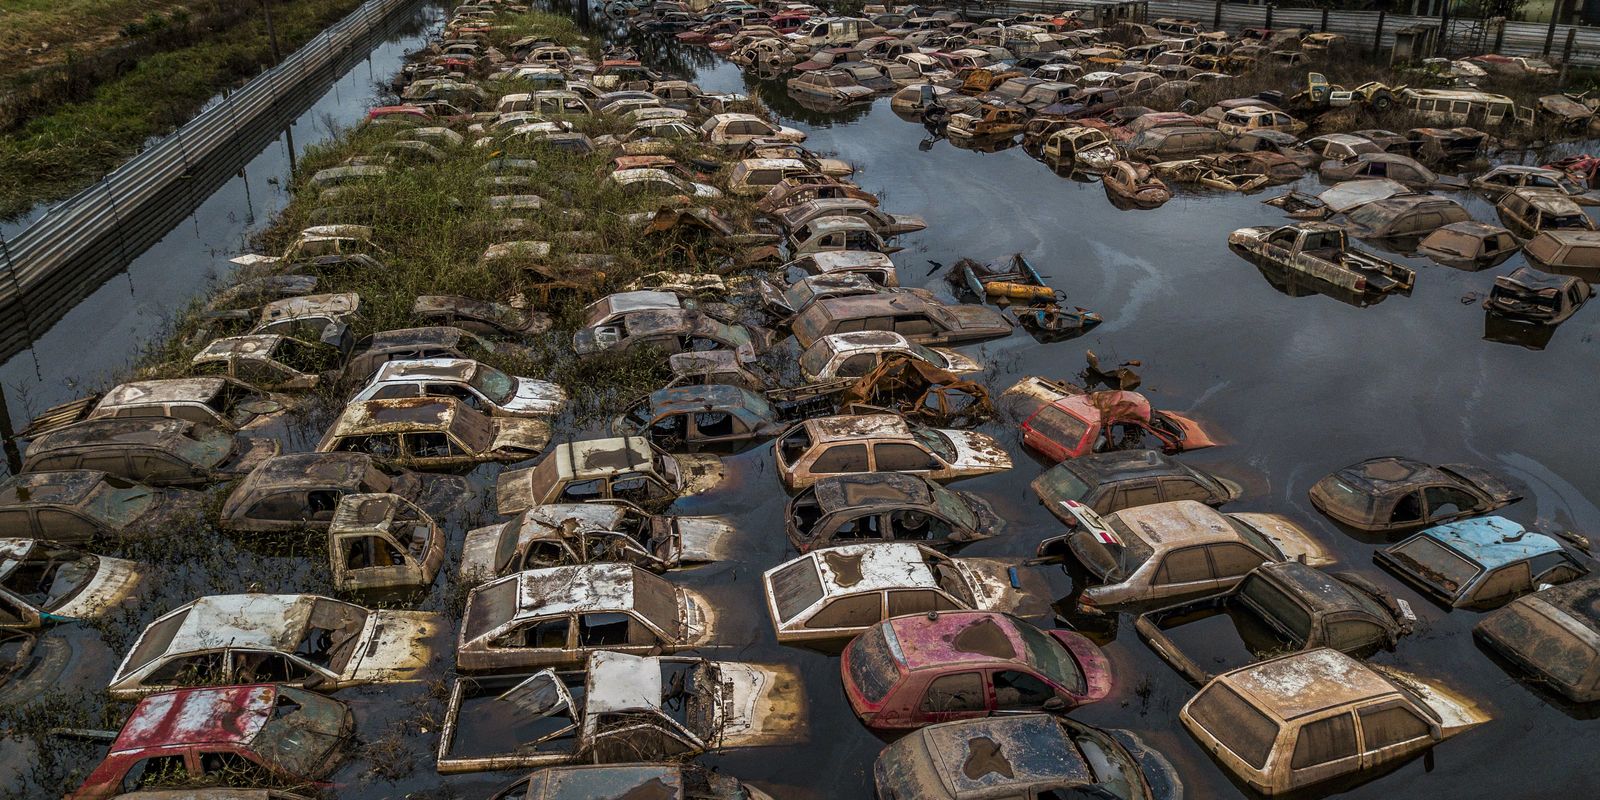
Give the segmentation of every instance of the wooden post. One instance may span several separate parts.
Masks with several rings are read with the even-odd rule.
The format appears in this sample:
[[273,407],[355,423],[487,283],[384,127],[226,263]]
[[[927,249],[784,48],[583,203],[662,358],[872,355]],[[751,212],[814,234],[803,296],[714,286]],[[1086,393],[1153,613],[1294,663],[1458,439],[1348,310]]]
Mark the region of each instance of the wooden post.
[[1386,12],[1380,10],[1378,16],[1372,48],[1372,54],[1375,58],[1381,49],[1381,45]]
[[1496,32],[1494,44],[1492,48],[1493,53],[1500,53],[1503,45],[1505,34],[1506,21],[1504,17],[1498,17],[1493,19],[1496,21]]
[[1329,9],[1325,7],[1321,11],[1320,32],[1326,32],[1328,27]]
[[1445,40],[1449,38],[1450,22],[1450,6],[1451,0],[1442,0],[1440,17],[1441,21],[1439,32],[1439,36],[1435,38],[1431,54],[1438,55],[1445,51]]
[[13,476],[22,473],[22,463],[8,406],[5,397],[3,385],[0,385],[0,443],[3,447],[7,467]]
[[1213,30],[1220,30],[1222,26],[1222,22],[1223,4],[1222,0],[1218,0],[1215,4]]
[[1266,6],[1264,27],[1271,30],[1273,21],[1274,5],[1269,4]]
[[1558,78],[1558,87],[1565,87],[1572,52],[1575,45],[1576,27],[1569,27],[1567,33],[1563,49],[1561,61],[1560,72]]
[[1543,46],[1542,55],[1548,58],[1552,50],[1559,15],[1557,7],[1558,4],[1553,4],[1545,41]]

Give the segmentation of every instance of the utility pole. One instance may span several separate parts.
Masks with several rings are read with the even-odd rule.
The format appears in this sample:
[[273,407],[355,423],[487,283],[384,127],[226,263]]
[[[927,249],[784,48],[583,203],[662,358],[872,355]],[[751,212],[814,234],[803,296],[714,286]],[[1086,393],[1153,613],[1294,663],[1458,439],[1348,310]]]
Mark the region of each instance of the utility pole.
[[281,54],[278,40],[267,0],[260,0],[260,5],[262,9],[269,38],[275,67],[281,62]]
[[3,385],[0,385],[0,443],[3,447],[7,467],[13,476],[22,473],[22,464],[8,405],[5,397]]

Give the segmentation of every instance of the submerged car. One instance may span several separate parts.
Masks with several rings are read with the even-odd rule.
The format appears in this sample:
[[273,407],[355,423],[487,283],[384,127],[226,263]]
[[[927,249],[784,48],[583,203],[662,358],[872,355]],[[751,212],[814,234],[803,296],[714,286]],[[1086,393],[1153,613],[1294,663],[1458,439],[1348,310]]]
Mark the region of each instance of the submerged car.
[[561,413],[568,400],[566,390],[548,381],[510,375],[480,362],[468,359],[431,358],[414,360],[391,360],[380,366],[369,381],[349,402],[417,397],[450,397],[459,400],[473,410],[493,416],[529,417],[548,417]]
[[912,473],[941,482],[999,472],[1011,468],[1010,457],[991,436],[969,431],[917,427],[895,414],[867,415],[812,418],[795,424],[780,435],[774,445],[779,478],[791,490],[803,489],[825,476],[855,473],[890,472]]
[[1255,791],[1267,795],[1282,794],[1360,773],[1377,773],[1427,751],[1445,739],[1488,720],[1470,701],[1454,696],[1448,690],[1406,675],[1401,681],[1333,649],[1323,648],[1290,654],[1227,672],[1215,677],[1180,710],[1179,719],[1187,730],[1228,772]]
[[1319,480],[1310,490],[1310,499],[1315,507],[1342,524],[1364,531],[1392,531],[1448,522],[1489,512],[1520,500],[1522,495],[1499,477],[1477,466],[1464,464],[1432,465],[1406,458],[1389,456],[1369,459],[1340,469]]
[[494,794],[488,800],[557,800],[614,796],[627,797],[644,794],[659,800],[773,800],[770,796],[730,775],[693,763],[639,763],[635,764],[557,766],[538,770]]
[[473,588],[467,598],[456,654],[456,668],[465,671],[500,671],[576,664],[586,659],[592,651],[606,650],[644,654],[669,653],[705,645],[713,635],[710,605],[694,591],[676,586],[661,577],[628,564],[598,563],[538,569],[510,575]]
[[77,544],[96,539],[129,539],[154,533],[162,524],[185,521],[182,515],[200,511],[200,494],[174,489],[157,489],[95,470],[67,470],[48,472],[24,473],[0,482],[0,531],[13,532],[32,531],[44,539],[65,544]]
[[[1289,651],[1328,647],[1362,658],[1380,649],[1392,648],[1401,636],[1409,632],[1416,618],[1406,603],[1353,573],[1333,574],[1296,562],[1266,562],[1248,574],[1234,589],[1225,594],[1146,612],[1138,617],[1135,627],[1140,637],[1165,661],[1199,687],[1214,676],[1179,648],[1167,631],[1216,616],[1230,617],[1246,649],[1255,659]],[[1208,627],[1208,644],[1216,640]]]
[[84,421],[47,433],[29,443],[24,455],[23,472],[44,472],[68,470],[93,470],[152,486],[195,486],[230,479],[246,473],[262,461],[276,454],[279,446],[275,440],[233,434],[188,421],[161,417],[134,417]]
[[177,687],[252,683],[264,680],[328,692],[355,685],[412,681],[428,662],[432,650],[427,640],[441,628],[442,619],[434,613],[396,610],[371,610],[327,597],[307,594],[239,594],[204,596],[158,618],[146,627],[109,681],[107,693],[116,699],[131,699]]
[[945,305],[910,292],[890,295],[864,295],[820,299],[797,316],[790,325],[801,348],[807,348],[826,335],[867,330],[895,332],[918,344],[931,345],[956,344],[1007,336],[1012,332],[1013,323],[996,309],[972,304]]
[[609,323],[581,329],[574,334],[573,348],[581,358],[609,351],[625,351],[636,347],[654,349],[668,355],[679,353],[718,350],[734,351],[742,361],[751,361],[770,344],[766,331],[723,322],[696,310],[642,310],[630,312]]
[[1242,491],[1238,485],[1177,461],[1155,450],[1129,450],[1090,454],[1062,461],[1033,480],[1030,486],[1040,501],[1057,518],[1070,523],[1075,520],[1064,503],[1071,501],[1087,506],[1102,515],[1138,506],[1181,500],[1193,500],[1215,507],[1236,499]]
[[90,554],[57,543],[27,538],[0,538],[0,630],[37,629],[49,624],[98,618],[134,601],[141,577],[135,562]]
[[998,519],[977,498],[951,490],[919,476],[896,472],[835,475],[820,479],[790,500],[785,511],[786,529],[790,543],[801,552],[842,543],[862,541],[916,541],[938,549],[952,549],[993,536]]
[[382,331],[360,340],[344,372],[345,379],[366,383],[385,362],[400,360],[461,359],[482,362],[497,354],[510,354],[520,352],[514,345],[491,342],[460,328],[438,326]]
[[475,529],[467,532],[459,567],[462,578],[473,583],[528,570],[601,562],[621,562],[658,572],[671,568],[719,560],[729,555],[727,543],[734,532],[732,527],[718,518],[651,514],[622,499],[581,503],[561,503],[536,506],[503,523]]
[[1495,608],[1545,585],[1559,585],[1588,575],[1589,567],[1580,561],[1557,540],[1499,516],[1489,516],[1430,527],[1401,542],[1376,552],[1373,560],[1448,608]]
[[1474,635],[1508,661],[1533,683],[1551,690],[1575,704],[1600,701],[1600,602],[1600,578],[1587,578],[1525,595],[1486,615],[1474,628]]
[[1183,415],[1154,409],[1143,395],[1133,391],[1113,390],[1090,392],[1068,383],[1032,376],[1023,379],[1004,393],[1008,401],[1022,419],[1023,443],[1053,461],[1062,461],[1095,452],[1156,447],[1170,453],[1213,446],[1216,442],[1197,422]]
[[513,417],[493,417],[477,412],[453,397],[415,397],[389,400],[372,400],[348,405],[317,445],[317,453],[347,452],[364,453],[387,464],[424,469],[448,469],[468,467],[481,462],[516,462],[533,458],[542,451],[552,435],[548,420]]
[[1567,319],[1591,297],[1592,290],[1589,284],[1574,277],[1543,274],[1526,267],[1519,267],[1508,276],[1497,276],[1489,296],[1483,303],[1483,308],[1492,315],[1519,322],[1536,325],[1558,325]]
[[557,444],[537,463],[527,468],[502,472],[497,480],[497,512],[509,516],[543,504],[584,502],[594,500],[624,500],[649,510],[663,510],[680,496],[698,493],[716,484],[723,476],[721,459],[713,455],[670,455],[656,447],[645,437],[633,436],[582,440]]
[[763,395],[736,386],[718,385],[676,387],[658,390],[628,406],[624,413],[612,422],[611,429],[616,436],[645,436],[656,446],[669,451],[736,448],[769,438],[784,429],[778,414]]
[[856,332],[831,334],[819,338],[802,353],[799,362],[801,374],[806,380],[816,382],[839,378],[859,378],[872,373],[885,359],[901,357],[917,360],[954,374],[965,374],[980,371],[983,365],[964,355],[944,348],[930,348],[912,342],[903,335],[892,331],[865,330]]
[[[135,706],[102,761],[68,797],[74,800],[107,800],[124,792],[233,784],[304,786],[321,784],[342,762],[355,726],[350,709],[339,701],[281,685],[259,684],[175,690],[146,698]],[[201,797],[200,792],[181,792],[184,797]],[[151,797],[178,796],[152,792]]]
[[965,800],[980,798],[1116,798],[1120,800],[1178,800],[1183,794],[1178,774],[1166,758],[1126,730],[1102,730],[1059,715],[1034,713],[945,722],[918,729],[885,747],[878,755],[873,771],[878,800],[913,798],[932,800]]
[[875,730],[911,729],[938,722],[1032,711],[1063,711],[1106,698],[1113,686],[1109,660],[1091,640],[1067,629],[1044,631],[1006,614],[979,610],[896,616],[871,627],[854,639],[841,655],[840,668],[844,692],[858,718]]
[[1485,269],[1502,263],[1522,247],[1509,231],[1491,224],[1474,221],[1464,221],[1449,224],[1435,230],[1422,239],[1418,247],[1419,252],[1440,263],[1459,268],[1474,270]]
[[313,389],[326,378],[337,373],[343,356],[337,348],[323,343],[312,343],[275,333],[222,338],[212,341],[191,359],[191,370],[198,375],[230,377],[262,389],[286,391],[303,391]]
[[[355,493],[394,494],[419,505],[435,505],[435,500],[459,497],[467,493],[466,481],[456,476],[425,475],[404,470],[386,468],[370,456],[360,453],[300,453],[275,456],[262,462],[235,487],[221,509],[219,526],[230,531],[267,532],[327,528],[343,496]],[[448,501],[436,505],[454,505]]]
[[1186,500],[1129,508],[1103,518],[1087,507],[1068,500],[1068,509],[1077,520],[1072,533],[1042,540],[1038,546],[1039,557],[1063,557],[1069,552],[1089,571],[1092,584],[1085,588],[1078,600],[1078,611],[1092,614],[1226,592],[1262,563],[1298,560],[1319,567],[1333,562],[1326,549],[1305,531],[1280,515],[1253,513],[1224,514],[1193,500]]
[[374,592],[424,588],[432,584],[445,558],[446,533],[421,509],[403,497],[392,494],[349,494],[341,499],[328,531],[329,560],[335,589],[348,592]]

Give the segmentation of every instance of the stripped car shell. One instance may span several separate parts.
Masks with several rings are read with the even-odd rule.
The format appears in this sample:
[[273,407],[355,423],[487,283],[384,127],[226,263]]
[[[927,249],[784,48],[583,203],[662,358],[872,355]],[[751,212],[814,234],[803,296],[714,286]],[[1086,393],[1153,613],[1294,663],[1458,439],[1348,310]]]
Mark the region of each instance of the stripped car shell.
[[[1228,245],[1235,253],[1260,267],[1276,269],[1306,277],[1334,288],[1360,294],[1410,293],[1415,281],[1415,270],[1350,245],[1346,230],[1330,223],[1307,222],[1277,227],[1256,226],[1237,229],[1229,234]],[[1355,213],[1361,213],[1388,200],[1362,205]],[[1388,236],[1389,227],[1371,235]],[[1463,210],[1460,216],[1450,221],[1466,218]]]
[[[603,764],[636,762],[642,759],[686,759],[709,751],[788,744],[798,738],[807,718],[801,679],[793,667],[679,657],[643,657],[602,650],[591,655],[583,672],[559,673],[547,669],[531,675],[459,678],[451,691],[438,751],[437,769],[445,774],[575,763]],[[505,747],[507,719],[517,733],[514,747]],[[500,747],[476,744],[485,738]]]
[[348,405],[318,444],[316,452],[364,452],[388,464],[425,469],[446,469],[466,467],[483,462],[518,462],[538,456],[550,439],[552,429],[548,420],[513,417],[490,417],[473,410],[454,397],[417,397],[388,400],[371,400]]
[[240,476],[278,452],[278,443],[271,439],[237,436],[189,421],[156,417],[85,420],[33,439],[24,454],[23,472],[44,472],[71,469],[96,469],[114,476],[153,486],[181,486],[202,485]]
[[129,699],[182,686],[248,683],[268,678],[280,683],[328,692],[355,685],[416,681],[432,656],[431,638],[444,627],[439,614],[415,611],[371,610],[330,598],[307,594],[239,594],[202,597],[162,616],[145,628],[108,683],[107,693],[115,699]]
[[877,205],[857,198],[844,197],[840,198],[813,199],[787,206],[777,213],[778,221],[785,229],[793,231],[816,219],[837,216],[851,217],[865,221],[882,237],[890,237],[924,230],[927,226],[925,221],[919,216],[890,214],[879,209]]
[[668,454],[653,446],[647,438],[635,436],[592,439],[557,444],[534,466],[500,473],[497,483],[497,512],[504,515],[516,514],[542,504],[607,499],[626,500],[648,510],[661,510],[681,496],[695,494],[715,486],[723,476],[722,460],[715,455]]
[[277,334],[310,342],[320,342],[346,353],[353,343],[349,326],[360,319],[359,311],[361,300],[357,293],[342,293],[300,296],[273,301],[262,306],[257,325],[249,331],[251,335]]
[[403,497],[392,494],[349,494],[342,498],[328,530],[329,561],[335,589],[349,592],[379,592],[424,588],[432,584],[445,558],[446,538],[444,531],[421,509]]
[[878,472],[905,472],[942,482],[1005,471],[1013,466],[1010,457],[994,438],[978,432],[913,426],[897,414],[874,414],[854,416],[832,416],[801,421],[780,434],[774,446],[779,478],[790,491],[805,488],[826,475]]
[[335,347],[275,334],[263,334],[221,338],[209,343],[191,359],[191,370],[202,375],[218,375],[235,378],[264,389],[286,391],[303,391],[315,388],[325,378],[339,369],[342,353]]
[[785,510],[786,530],[790,543],[801,552],[832,545],[837,541],[848,543],[862,540],[919,541],[938,549],[947,550],[992,537],[1001,522],[981,499],[969,494],[955,492],[921,477],[897,472],[881,472],[824,477],[791,498]]
[[[227,432],[254,431],[277,421],[288,406],[287,398],[267,393],[232,378],[203,377],[139,381],[120,384],[104,394],[82,418],[87,419],[142,417],[169,417],[211,426]],[[38,425],[42,418],[28,427],[31,434],[46,432],[55,427]],[[67,403],[45,414],[67,410]]]
[[502,337],[519,337],[544,333],[552,327],[552,321],[548,315],[500,303],[452,295],[426,295],[417,297],[411,312],[420,319],[436,325],[451,326],[482,335]]
[[666,450],[736,449],[774,436],[784,428],[778,414],[763,395],[735,386],[721,385],[678,386],[658,390],[628,406],[611,424],[611,432],[621,437],[643,435],[656,446]]
[[0,483],[0,531],[35,531],[44,538],[54,542],[76,544],[102,538],[135,539],[153,534],[162,526],[187,521],[186,516],[201,512],[202,499],[199,494],[176,489],[157,489],[95,470],[66,470],[20,474]]
[[819,338],[802,353],[799,360],[801,374],[808,381],[815,382],[841,378],[859,378],[872,372],[885,360],[897,356],[915,359],[954,374],[966,374],[981,371],[983,366],[971,358],[949,349],[927,347],[912,342],[903,335],[895,332],[873,330],[831,334]]
[[1180,462],[1154,450],[1131,450],[1090,454],[1062,461],[1033,480],[1030,486],[1043,505],[1059,519],[1070,524],[1076,521],[1066,506],[1067,501],[1078,502],[1103,515],[1137,506],[1180,500],[1194,500],[1216,507],[1238,498],[1243,490],[1236,484]]
[[814,550],[764,572],[762,578],[769,614],[779,642],[821,646],[839,645],[880,621],[905,614],[965,610],[998,611],[1025,617],[1038,616],[1047,610],[1041,598],[1047,593],[1042,576],[1031,570],[1024,572],[1004,560],[979,558],[952,558],[924,546],[907,542],[846,545]]
[[1595,602],[1600,594],[1600,578],[1589,578],[1549,588],[1518,598],[1507,605],[1488,614],[1474,626],[1474,636],[1501,656],[1529,682],[1553,691],[1570,702],[1585,704],[1600,701],[1600,606]]
[[771,342],[767,331],[721,322],[697,310],[677,309],[673,310],[637,310],[624,314],[614,322],[580,329],[574,333],[573,348],[580,357],[588,357],[609,351],[625,351],[636,347],[654,349],[668,355],[679,353],[724,349],[735,352],[742,361],[753,361]]
[[1528,324],[1552,326],[1561,324],[1579,309],[1591,296],[1592,290],[1589,284],[1574,277],[1548,275],[1520,266],[1509,275],[1497,276],[1488,298],[1484,299],[1483,308],[1491,315]]
[[1088,507],[1069,500],[1066,508],[1078,521],[1071,533],[1042,540],[1037,548],[1040,557],[1063,557],[1069,551],[1090,573],[1095,584],[1084,589],[1078,601],[1078,611],[1090,614],[1221,593],[1232,589],[1251,570],[1265,562],[1298,560],[1316,567],[1334,563],[1330,552],[1308,533],[1280,515],[1253,513],[1223,514],[1196,501],[1184,500],[1129,508],[1102,518]]
[[52,624],[98,618],[135,603],[141,577],[138,564],[131,561],[95,555],[52,542],[25,538],[0,538],[0,630],[36,629]]
[[704,646],[713,638],[714,619],[710,606],[697,592],[670,583],[661,577],[628,564],[596,563],[524,571],[478,586],[469,592],[458,637],[456,668],[465,671],[499,671],[580,664],[592,651],[606,650],[644,654],[670,652]]
[[570,398],[562,387],[549,381],[510,375],[480,362],[468,359],[434,358],[430,359],[389,361],[381,366],[365,387],[351,397],[350,402],[409,397],[454,397],[492,416],[547,418],[561,413]]
[[[1228,771],[1252,789],[1266,795],[1282,794],[1337,778],[1382,772],[1426,751],[1443,740],[1488,721],[1488,716],[1469,701],[1440,686],[1397,672],[1383,672],[1330,648],[1294,653],[1218,675],[1181,709],[1179,719],[1192,736]],[[1358,724],[1365,747],[1357,745]]]
[[895,266],[888,254],[871,251],[851,251],[847,250],[812,253],[797,258],[783,265],[780,270],[791,282],[803,275],[816,276],[847,274],[861,275],[876,284],[887,287],[898,287],[899,283]]
[[1375,561],[1447,608],[1493,609],[1543,586],[1559,585],[1586,576],[1590,570],[1553,537],[1527,530],[1517,523],[1499,516],[1486,516],[1428,528],[1403,541],[1373,553]]
[[390,470],[363,453],[299,453],[271,457],[260,464],[235,487],[221,509],[219,524],[225,530],[259,532],[327,528],[342,497],[354,493],[380,493],[397,495],[442,514],[469,492],[465,480],[454,476],[423,475],[405,470]]
[[1502,478],[1478,466],[1466,464],[1448,464],[1436,466],[1403,457],[1384,456],[1368,459],[1340,469],[1320,479],[1310,490],[1309,497],[1315,508],[1342,524],[1364,531],[1395,531],[1448,522],[1489,512],[1521,500],[1521,493]]
[[411,360],[445,358],[484,361],[492,354],[507,355],[523,355],[526,351],[513,345],[490,342],[458,327],[433,326],[382,331],[360,340],[344,372],[346,379],[364,382],[370,379],[382,364],[394,360]]
[[719,516],[674,516],[651,514],[624,500],[586,502],[541,505],[523,512],[506,522],[474,529],[466,534],[459,568],[461,580],[474,584],[528,570],[597,562],[621,562],[658,572],[671,568],[731,558],[733,527]]
[[1003,404],[1022,420],[1023,443],[1053,461],[1061,461],[1097,452],[1127,449],[1146,449],[1151,444],[1159,444],[1163,451],[1172,453],[1214,446],[1218,442],[1193,419],[1173,412],[1155,410],[1141,393],[1125,390],[1086,391],[1072,384],[1036,376],[1027,376],[1003,393]]

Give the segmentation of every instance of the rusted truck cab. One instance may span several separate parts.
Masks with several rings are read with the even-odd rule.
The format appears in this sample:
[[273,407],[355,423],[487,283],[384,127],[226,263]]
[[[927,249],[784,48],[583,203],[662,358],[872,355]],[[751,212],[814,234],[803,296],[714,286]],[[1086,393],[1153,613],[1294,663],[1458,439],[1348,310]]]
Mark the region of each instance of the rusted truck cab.
[[1309,222],[1277,227],[1248,227],[1235,230],[1229,236],[1229,246],[1243,257],[1260,265],[1302,275],[1350,292],[1366,294],[1409,293],[1415,282],[1415,272],[1409,268],[1352,247],[1344,230],[1329,223]]

